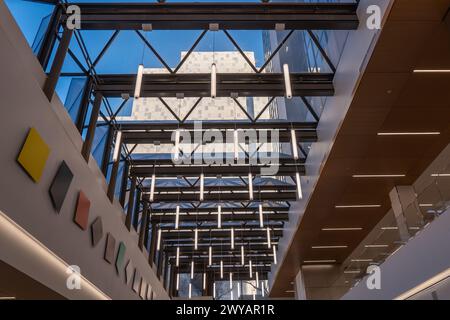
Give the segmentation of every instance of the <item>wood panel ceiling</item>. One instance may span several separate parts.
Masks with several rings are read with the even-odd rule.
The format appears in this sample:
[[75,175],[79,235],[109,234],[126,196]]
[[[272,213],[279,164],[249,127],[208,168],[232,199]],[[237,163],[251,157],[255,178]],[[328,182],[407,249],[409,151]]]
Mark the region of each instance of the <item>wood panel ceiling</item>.
[[[450,69],[450,28],[445,18],[450,6],[450,0],[396,0],[373,53],[336,140],[305,213],[271,289],[271,297],[291,297],[294,278],[304,260],[323,260],[334,259],[339,263],[343,262],[390,208],[388,193],[396,185],[411,185],[423,171],[450,141],[450,73],[443,74],[413,73],[413,69]],[[406,132],[439,131],[441,135],[419,136],[378,136],[377,132]],[[353,178],[352,174],[406,174],[404,178]],[[334,205],[349,205],[354,204],[381,204],[380,208],[348,209],[337,209]],[[321,231],[328,227],[362,227],[362,231]],[[311,249],[318,245],[344,245],[349,247],[340,249]]]

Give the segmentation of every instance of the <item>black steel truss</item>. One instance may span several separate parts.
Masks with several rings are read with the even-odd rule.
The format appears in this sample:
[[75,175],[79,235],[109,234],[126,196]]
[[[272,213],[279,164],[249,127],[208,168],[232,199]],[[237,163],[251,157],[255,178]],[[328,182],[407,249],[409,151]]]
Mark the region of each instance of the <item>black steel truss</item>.
[[[151,30],[168,30],[181,29],[185,30],[208,29],[211,24],[217,24],[220,29],[256,30],[275,29],[277,24],[283,24],[285,29],[342,30],[356,29],[359,23],[356,12],[358,4],[354,3],[219,3],[197,3],[148,3],[144,4],[132,3],[74,3],[80,7],[82,14],[81,28],[85,30],[141,30],[144,24],[151,24]],[[63,22],[67,19],[65,15],[61,18]]]
[[[175,74],[144,74],[142,82],[141,97],[177,97],[177,94],[183,93],[185,97],[210,97],[211,93],[211,74],[196,74],[179,73]],[[281,97],[285,96],[285,87],[283,74],[271,73],[240,73],[238,74],[228,73],[217,74],[217,97],[230,97],[234,94],[243,97],[259,97],[276,96]],[[290,76],[293,96],[332,96],[334,93],[333,80],[333,74],[323,73],[292,73]],[[136,74],[122,75],[98,75],[98,83],[95,90],[100,92],[107,97],[120,97],[124,94],[134,95],[136,80]]]

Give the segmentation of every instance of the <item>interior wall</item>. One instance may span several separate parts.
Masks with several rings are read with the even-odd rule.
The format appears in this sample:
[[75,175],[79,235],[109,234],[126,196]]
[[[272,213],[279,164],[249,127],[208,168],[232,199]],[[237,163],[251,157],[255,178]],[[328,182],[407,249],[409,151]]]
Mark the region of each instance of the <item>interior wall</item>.
[[[0,75],[0,125],[1,129],[0,140],[1,149],[0,156],[0,210],[50,250],[67,264],[80,266],[81,274],[111,299],[139,299],[138,295],[132,291],[131,285],[126,285],[123,270],[118,275],[114,266],[103,259],[105,245],[106,233],[110,232],[116,238],[116,254],[119,241],[123,241],[126,246],[126,261],[130,259],[143,277],[151,285],[157,299],[167,299],[168,295],[148,263],[147,258],[137,247],[137,235],[128,231],[123,223],[124,214],[117,203],[111,204],[105,193],[106,183],[92,157],[88,166],[81,155],[82,139],[57,96],[50,104],[41,89],[45,79],[45,75],[4,3],[0,1],[0,67],[2,71]],[[32,127],[36,128],[51,150],[50,155],[39,183],[34,183],[16,161],[17,157],[28,131]],[[67,289],[65,281],[53,281],[52,274],[43,269],[40,263],[30,263],[18,252],[11,253],[6,250],[8,244],[0,241],[0,259],[33,278],[63,296],[71,298],[90,298],[78,295]],[[86,194],[91,202],[89,224],[98,216],[102,217],[104,234],[101,241],[96,247],[92,247],[89,229],[83,232],[73,221],[74,212],[79,190]],[[73,173],[74,177],[60,213],[53,210],[48,190],[56,171],[63,160],[67,163]]]

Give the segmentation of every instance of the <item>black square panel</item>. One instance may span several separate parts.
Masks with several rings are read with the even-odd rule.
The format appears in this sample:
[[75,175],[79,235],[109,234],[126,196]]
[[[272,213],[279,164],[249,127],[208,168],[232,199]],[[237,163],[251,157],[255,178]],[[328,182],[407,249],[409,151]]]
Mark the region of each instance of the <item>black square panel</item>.
[[103,226],[101,217],[97,217],[91,225],[91,235],[92,245],[95,246],[98,244],[103,236]]
[[50,197],[55,210],[59,213],[61,209],[69,188],[73,178],[73,174],[68,166],[64,160],[60,166],[51,184],[49,191]]

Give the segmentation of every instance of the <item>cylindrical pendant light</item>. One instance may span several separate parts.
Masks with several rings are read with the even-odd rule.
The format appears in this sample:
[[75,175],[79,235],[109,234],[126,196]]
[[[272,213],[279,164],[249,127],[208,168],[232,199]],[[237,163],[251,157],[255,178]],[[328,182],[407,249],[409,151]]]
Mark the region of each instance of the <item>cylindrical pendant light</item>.
[[234,228],[231,228],[231,248],[233,251],[235,247],[234,244]]
[[253,273],[252,260],[249,260],[249,275],[251,279],[253,277]]
[[259,217],[260,227],[262,228],[264,227],[263,218],[263,208],[261,202],[259,205]]
[[291,129],[291,142],[293,158],[296,160],[298,160],[299,157],[298,150],[297,142],[296,133],[295,129]]
[[194,277],[194,260],[192,260],[191,263],[191,279],[195,278]]
[[162,230],[160,229],[158,229],[157,236],[157,251],[160,251],[161,247],[161,240]]
[[177,273],[176,282],[176,290],[179,290],[179,285],[180,275],[181,274]]
[[217,216],[218,220],[217,224],[219,229],[222,227],[221,214],[222,214],[221,209],[221,205],[219,205],[217,210],[218,218]]
[[197,227],[194,231],[194,249],[197,250],[198,248],[198,231]]
[[236,128],[233,133],[234,139],[234,160],[237,161],[239,157],[239,146],[238,135],[238,131]]
[[154,202],[153,201],[155,197],[155,189],[156,179],[156,175],[154,174],[152,174],[152,180],[150,184],[150,202]]
[[203,201],[204,199],[204,175],[205,174],[201,173],[200,178],[200,197],[199,201]]
[[285,84],[286,94],[286,98],[291,99],[292,97],[291,81],[290,78],[289,68],[288,64],[284,64],[283,67],[284,78]]
[[256,287],[259,288],[259,273],[257,270],[255,274],[256,276]]
[[209,266],[213,265],[212,264],[212,248],[213,247],[209,246]]
[[175,221],[175,229],[178,229],[179,227],[179,217],[180,209],[179,205],[176,206]]
[[277,258],[276,251],[276,247],[277,246],[273,245],[273,261],[276,266],[277,262]]
[[180,249],[181,248],[177,247],[176,252],[176,267],[179,267]]
[[245,260],[244,251],[244,247],[242,244],[241,249],[241,264],[244,265],[245,265]]
[[220,263],[220,276],[222,280],[223,278],[223,270],[224,272],[223,267],[223,260],[221,260]]
[[229,274],[229,288],[232,289],[233,287],[233,274],[231,271]]
[[217,85],[216,80],[217,82],[216,75],[216,65],[214,62],[211,67],[211,98],[215,98],[217,94],[217,89],[216,87]]
[[271,240],[270,227],[267,227],[267,245],[270,250],[271,247]]
[[302,190],[300,176],[299,172],[296,172],[296,178],[297,192],[297,196],[298,200],[302,199],[303,195],[302,194]]
[[143,77],[144,67],[141,63],[138,67],[137,77],[136,80],[134,96],[135,99],[139,99],[140,97],[142,82]]
[[252,173],[248,173],[248,179],[249,195],[249,200],[253,200],[253,180]]

